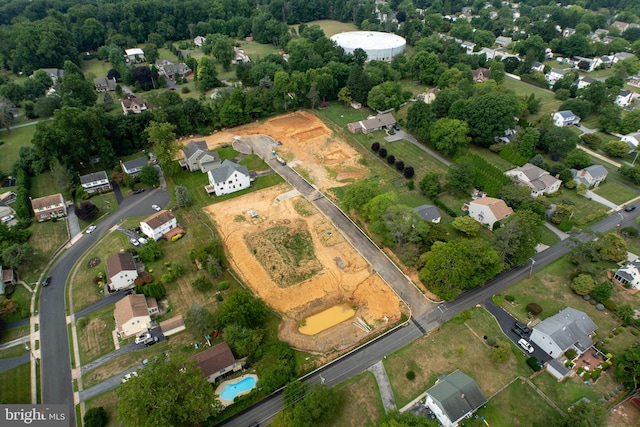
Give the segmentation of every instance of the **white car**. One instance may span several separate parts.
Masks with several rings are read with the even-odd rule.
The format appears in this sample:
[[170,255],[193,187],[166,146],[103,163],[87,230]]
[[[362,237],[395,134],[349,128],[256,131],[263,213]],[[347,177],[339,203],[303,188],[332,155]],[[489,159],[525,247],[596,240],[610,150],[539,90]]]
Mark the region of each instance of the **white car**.
[[152,209],[157,210],[155,211],[159,211],[162,209],[159,206],[154,204],[153,206],[152,204]]
[[96,230],[97,227],[95,225],[91,225],[86,231],[87,234],[89,234]]
[[518,344],[530,354],[534,352],[534,348],[533,347],[529,342],[524,339],[520,339],[518,342]]
[[9,222],[15,218],[14,215],[7,215],[1,219],[2,223],[6,223]]
[[132,371],[131,373],[125,375],[122,379],[122,383],[125,383],[131,379],[135,377],[138,377],[138,375],[136,371]]
[[147,332],[147,333],[142,334],[135,339],[135,344],[139,344],[144,343],[147,339],[151,338],[151,334]]

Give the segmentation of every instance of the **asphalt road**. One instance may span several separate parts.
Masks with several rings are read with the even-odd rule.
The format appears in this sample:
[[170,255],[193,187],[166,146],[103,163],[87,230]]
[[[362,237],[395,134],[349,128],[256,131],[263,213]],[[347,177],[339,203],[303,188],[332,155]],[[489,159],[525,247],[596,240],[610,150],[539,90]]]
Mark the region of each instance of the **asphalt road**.
[[73,406],[74,401],[71,377],[71,363],[65,306],[65,285],[69,278],[71,270],[77,261],[101,236],[122,219],[127,217],[149,215],[155,212],[151,207],[152,203],[163,207],[170,201],[170,195],[164,191],[159,189],[128,197],[119,205],[117,210],[97,225],[97,229],[91,234],[85,234],[70,248],[62,253],[49,272],[52,277],[51,285],[42,289],[40,296],[39,313],[39,319],[41,347],[41,391],[42,403],[49,404],[69,404],[70,424],[75,426],[75,410]]

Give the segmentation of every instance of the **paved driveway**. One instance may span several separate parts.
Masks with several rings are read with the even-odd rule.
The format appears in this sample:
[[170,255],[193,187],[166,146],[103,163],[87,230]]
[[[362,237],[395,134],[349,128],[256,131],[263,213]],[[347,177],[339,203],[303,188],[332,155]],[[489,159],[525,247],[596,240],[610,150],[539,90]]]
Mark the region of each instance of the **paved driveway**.
[[420,143],[411,135],[402,130],[398,130],[394,135],[390,135],[384,138],[387,142],[392,142],[404,139],[410,142],[414,145],[442,163],[448,167],[451,163],[439,154],[428,148],[424,145]]

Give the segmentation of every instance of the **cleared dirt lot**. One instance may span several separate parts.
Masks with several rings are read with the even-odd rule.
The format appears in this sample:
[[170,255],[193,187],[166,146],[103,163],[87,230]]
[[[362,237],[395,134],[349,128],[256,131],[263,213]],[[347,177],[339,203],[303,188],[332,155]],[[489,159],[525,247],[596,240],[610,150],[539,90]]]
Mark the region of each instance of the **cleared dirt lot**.
[[[350,181],[362,179],[368,176],[368,170],[358,162],[360,157],[356,151],[340,138],[336,137],[332,131],[319,119],[313,115],[302,111],[274,118],[262,123],[258,122],[219,132],[197,139],[206,141],[209,148],[214,149],[223,144],[230,144],[235,136],[266,134],[283,143],[277,150],[279,156],[289,161],[295,159],[295,168],[303,170],[306,177],[321,189],[340,186]],[[184,139],[184,144],[188,143],[191,139]]]
[[[366,262],[331,224],[311,204],[307,203],[287,185],[280,185],[206,207],[205,210],[216,224],[227,250],[230,263],[252,290],[283,316],[279,334],[281,339],[300,349],[325,354],[346,349],[367,336],[366,332],[347,321],[313,336],[299,334],[298,328],[306,317],[324,310],[338,303],[347,303],[356,309],[356,316],[361,318],[375,330],[400,319],[400,302],[395,294],[378,275],[372,272]],[[270,250],[284,253],[279,256],[263,257],[259,248],[250,246],[260,244],[256,237],[283,227],[288,228],[291,235],[301,232],[308,233],[311,239],[307,248],[312,251],[319,268],[312,277],[300,282],[278,283],[279,271],[296,268],[295,263],[288,258],[282,246],[274,246]]]

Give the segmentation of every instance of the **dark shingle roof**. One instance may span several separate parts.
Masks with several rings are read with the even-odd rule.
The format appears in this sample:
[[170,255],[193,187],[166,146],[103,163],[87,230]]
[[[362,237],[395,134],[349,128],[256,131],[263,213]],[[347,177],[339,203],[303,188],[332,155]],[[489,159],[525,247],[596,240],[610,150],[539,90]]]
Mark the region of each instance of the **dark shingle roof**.
[[455,421],[467,414],[474,411],[488,401],[474,380],[460,371],[456,370],[447,376],[440,379],[438,383],[426,391],[432,398],[440,403],[446,414],[451,421]]
[[99,171],[101,172],[97,172],[81,176],[80,179],[81,184],[86,184],[102,180],[106,180],[107,179],[107,175],[105,171]]
[[245,175],[249,177],[249,172],[246,166],[238,165],[234,163],[229,160],[225,160],[218,168],[209,171],[213,178],[216,183],[224,182],[229,179],[232,175],[236,171]]
[[222,342],[208,349],[191,357],[196,361],[196,364],[201,370],[204,376],[207,377],[232,365],[235,363],[235,359],[229,346],[226,342]]

